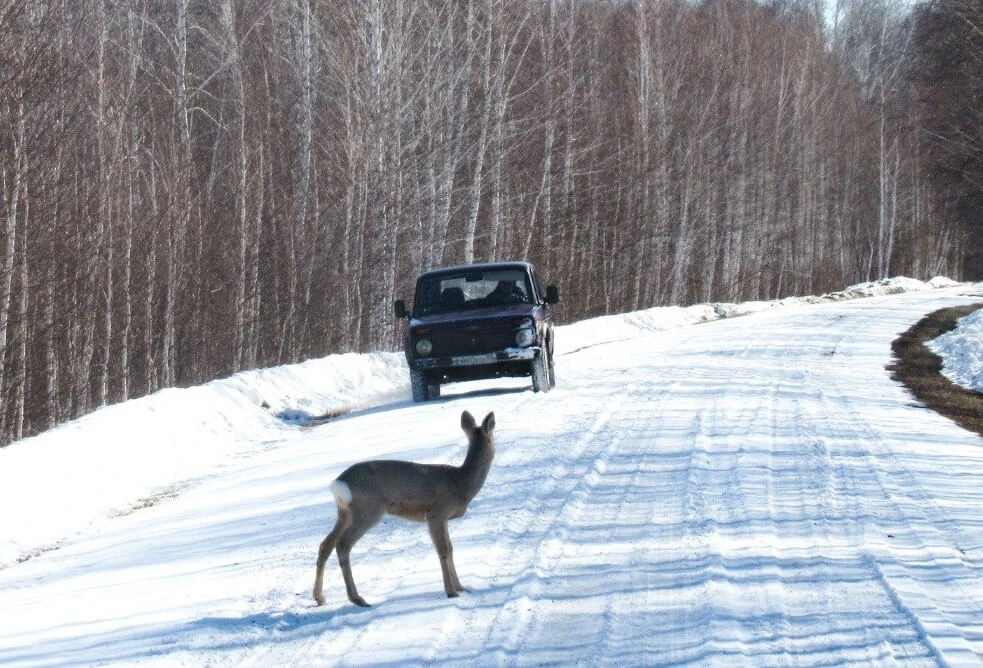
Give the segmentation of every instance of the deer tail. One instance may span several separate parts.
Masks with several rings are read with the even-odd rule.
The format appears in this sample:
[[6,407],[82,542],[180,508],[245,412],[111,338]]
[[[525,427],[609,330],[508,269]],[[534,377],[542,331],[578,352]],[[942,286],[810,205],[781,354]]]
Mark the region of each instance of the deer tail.
[[352,491],[348,484],[342,480],[336,479],[330,484],[330,490],[334,496],[337,504],[340,507],[348,507],[352,501]]

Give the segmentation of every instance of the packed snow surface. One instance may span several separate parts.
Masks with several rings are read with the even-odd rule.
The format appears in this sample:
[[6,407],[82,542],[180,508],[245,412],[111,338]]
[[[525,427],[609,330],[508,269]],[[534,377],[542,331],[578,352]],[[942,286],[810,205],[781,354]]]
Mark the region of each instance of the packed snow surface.
[[[895,278],[809,299],[657,309],[558,327],[555,391],[534,395],[522,379],[446,386],[443,400],[413,405],[401,354],[342,355],[234,376],[193,388],[169,390],[111,407],[0,451],[0,666],[177,665],[695,665],[983,664],[983,440],[921,406],[887,372],[891,340],[931,310],[983,301],[983,286]],[[372,609],[349,604],[334,554],[327,564],[324,608],[311,600],[316,548],[335,520],[329,482],[355,460],[386,458],[457,464],[464,457],[461,411],[496,414],[496,457],[486,483],[464,517],[450,523],[458,573],[470,592],[447,600],[426,526],[386,518],[362,539],[351,553],[355,579]],[[936,342],[954,373],[980,373],[980,319],[968,317],[953,334],[961,343]]]

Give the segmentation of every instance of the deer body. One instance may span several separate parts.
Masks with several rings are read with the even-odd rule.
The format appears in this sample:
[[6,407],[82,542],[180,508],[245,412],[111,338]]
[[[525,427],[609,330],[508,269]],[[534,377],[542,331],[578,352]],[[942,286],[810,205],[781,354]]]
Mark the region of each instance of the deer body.
[[468,451],[462,466],[432,465],[392,460],[370,461],[353,464],[330,485],[338,510],[338,518],[333,529],[321,543],[317,560],[313,597],[322,606],[325,601],[322,591],[324,565],[335,547],[349,599],[358,606],[369,606],[358,593],[352,577],[349,555],[355,543],[386,514],[426,523],[440,560],[445,592],[450,598],[465,590],[458,578],[453,560],[453,551],[447,527],[448,520],[461,517],[484,483],[494,455],[494,413],[489,413],[479,427],[469,412],[463,411],[461,425],[469,440]]

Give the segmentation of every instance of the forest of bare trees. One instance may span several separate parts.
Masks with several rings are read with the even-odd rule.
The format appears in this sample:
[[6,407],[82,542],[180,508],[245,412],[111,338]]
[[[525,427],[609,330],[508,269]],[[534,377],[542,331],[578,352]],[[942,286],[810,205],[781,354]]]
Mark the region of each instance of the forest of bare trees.
[[390,310],[393,297],[411,295],[415,274],[437,265],[494,259],[529,259],[562,290],[561,321],[666,304],[770,298],[827,291],[888,275],[980,277],[983,245],[983,12],[976,0],[942,0],[911,6],[888,0],[623,0],[331,0],[0,0],[0,445],[47,428],[103,405],[252,368],[351,350],[396,349],[399,334]]

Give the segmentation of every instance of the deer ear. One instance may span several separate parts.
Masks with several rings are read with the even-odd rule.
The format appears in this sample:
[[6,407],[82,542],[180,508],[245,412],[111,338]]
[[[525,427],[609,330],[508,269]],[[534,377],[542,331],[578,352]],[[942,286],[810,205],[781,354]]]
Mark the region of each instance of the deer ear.
[[493,430],[495,426],[495,417],[493,412],[490,412],[483,421],[482,428],[483,431],[490,434]]
[[461,420],[461,427],[465,432],[469,432],[475,428],[476,424],[474,417],[466,410],[462,413]]

